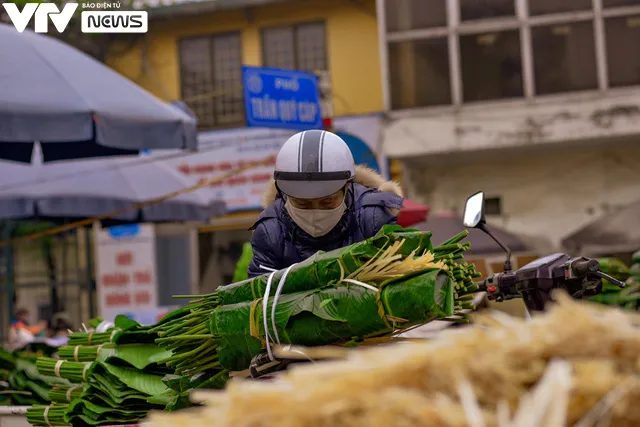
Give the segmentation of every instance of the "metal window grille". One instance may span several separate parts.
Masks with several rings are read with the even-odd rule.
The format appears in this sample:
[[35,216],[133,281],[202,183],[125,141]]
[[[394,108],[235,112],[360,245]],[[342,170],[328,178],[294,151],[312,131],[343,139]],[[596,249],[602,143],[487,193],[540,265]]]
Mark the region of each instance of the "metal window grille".
[[198,117],[200,128],[205,129],[236,126],[244,123],[244,108],[242,86],[242,62],[241,39],[240,32],[182,39],[179,46],[181,86],[182,98]]
[[262,40],[263,62],[264,66],[269,67],[310,71],[326,71],[328,67],[325,25],[323,21],[287,26],[266,28],[262,30]]
[[[470,102],[487,102],[491,99],[512,97],[518,87],[522,87],[519,97],[530,98],[577,91],[604,90],[614,87],[640,85],[640,75],[636,61],[624,61],[632,56],[640,23],[640,1],[632,0],[493,0],[482,2],[467,0],[376,0],[379,19],[380,53],[383,70],[385,107],[390,110],[448,105],[458,106]],[[491,58],[479,48],[469,49],[469,37],[473,37],[479,45],[489,46],[506,34],[518,34],[513,40],[520,44],[519,54],[514,45],[509,62]],[[482,89],[501,94],[497,97],[487,95],[469,96],[469,78],[465,79],[465,75],[478,74],[478,70],[468,69],[484,59],[493,60],[496,66],[485,66],[488,83],[495,82],[496,87]],[[419,19],[428,3],[430,10],[437,11],[431,20]],[[447,39],[447,47],[437,51],[433,48],[427,48],[427,41],[440,44]],[[448,83],[450,96],[443,95],[441,85]],[[576,77],[585,69],[591,69],[593,73]],[[505,87],[505,74],[509,75],[511,87]],[[545,44],[554,49],[544,49]],[[553,58],[563,57],[562,62]],[[481,74],[477,79],[486,78]],[[442,66],[446,60],[448,67]]]

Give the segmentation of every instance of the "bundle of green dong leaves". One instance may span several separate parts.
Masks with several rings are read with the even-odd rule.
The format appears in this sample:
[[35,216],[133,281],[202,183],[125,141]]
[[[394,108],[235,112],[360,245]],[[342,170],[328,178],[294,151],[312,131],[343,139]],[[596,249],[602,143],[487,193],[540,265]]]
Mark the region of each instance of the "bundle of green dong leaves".
[[39,374],[65,381],[67,385],[54,387],[49,393],[52,405],[38,405],[28,409],[27,418],[31,424],[41,426],[50,425],[97,426],[135,423],[144,418],[150,410],[171,409],[187,405],[179,402],[180,396],[173,395],[163,381],[163,377],[174,372],[163,363],[172,353],[152,343],[157,337],[146,328],[123,316],[118,316],[112,329],[106,333],[78,332],[70,335],[69,345],[59,348],[58,358],[39,358],[36,363]]
[[159,335],[157,342],[173,353],[167,364],[175,370],[175,374],[165,379],[171,389],[182,393],[192,388],[217,388],[223,386],[230,371],[246,370],[255,356],[264,353],[268,344],[296,344],[308,346],[328,345],[356,345],[366,339],[392,335],[439,318],[459,322],[466,321],[463,311],[472,308],[473,292],[478,291],[474,281],[479,275],[474,266],[463,262],[463,253],[470,245],[460,243],[468,234],[467,230],[437,246],[432,245],[430,233],[406,229],[396,226],[386,226],[375,237],[332,252],[320,252],[301,263],[276,272],[266,271],[264,275],[219,288],[212,294],[195,298],[190,304],[171,313],[150,331]]
[[14,405],[21,406],[37,404],[46,404],[51,401],[50,394],[53,387],[58,386],[64,386],[69,383],[63,379],[55,378],[40,374],[36,368],[36,361],[39,356],[52,354],[55,349],[42,344],[36,353],[34,346],[30,345],[25,348],[17,350],[11,353],[0,348],[0,405]]

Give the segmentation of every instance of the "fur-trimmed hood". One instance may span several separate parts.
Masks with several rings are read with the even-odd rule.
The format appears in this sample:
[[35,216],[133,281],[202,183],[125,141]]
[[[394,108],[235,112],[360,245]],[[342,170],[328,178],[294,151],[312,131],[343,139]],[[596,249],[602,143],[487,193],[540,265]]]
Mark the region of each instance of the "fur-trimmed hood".
[[[377,172],[363,165],[357,165],[355,168],[355,182],[369,188],[375,188],[383,192],[389,192],[404,197],[404,195],[400,185],[394,181],[387,180]],[[277,190],[274,179],[272,178],[262,196],[262,206],[265,208],[272,204],[277,198]]]

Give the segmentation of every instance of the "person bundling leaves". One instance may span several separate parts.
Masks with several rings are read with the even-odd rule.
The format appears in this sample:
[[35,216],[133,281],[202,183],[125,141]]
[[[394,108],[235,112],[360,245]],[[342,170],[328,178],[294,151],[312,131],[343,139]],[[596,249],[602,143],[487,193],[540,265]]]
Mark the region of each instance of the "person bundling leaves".
[[363,166],[356,166],[350,148],[339,136],[327,131],[310,130],[296,134],[286,141],[277,156],[273,180],[262,197],[265,208],[251,229],[254,231],[251,241],[253,256],[248,268],[249,277],[255,277],[266,273],[271,270],[279,270],[304,260],[319,251],[328,251],[350,245],[373,236],[386,224],[395,224],[403,202],[402,190],[397,183],[385,179],[375,171]]

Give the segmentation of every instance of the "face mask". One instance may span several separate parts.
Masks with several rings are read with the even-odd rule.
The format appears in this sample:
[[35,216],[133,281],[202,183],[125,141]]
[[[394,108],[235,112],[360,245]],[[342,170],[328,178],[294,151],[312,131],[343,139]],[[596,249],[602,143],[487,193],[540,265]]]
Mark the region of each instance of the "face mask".
[[301,209],[293,206],[288,199],[285,206],[291,218],[300,228],[313,237],[319,237],[327,234],[338,224],[346,209],[346,205],[344,201],[337,208],[331,209]]

